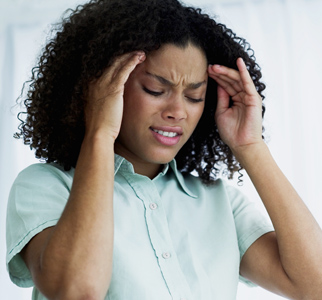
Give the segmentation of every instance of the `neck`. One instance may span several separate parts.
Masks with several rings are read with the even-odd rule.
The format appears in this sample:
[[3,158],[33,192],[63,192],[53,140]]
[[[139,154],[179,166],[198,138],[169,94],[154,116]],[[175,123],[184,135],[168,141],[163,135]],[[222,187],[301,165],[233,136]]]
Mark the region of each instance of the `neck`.
[[158,165],[154,164],[153,166],[150,166],[142,164],[143,165],[137,164],[135,165],[131,162],[133,164],[135,173],[149,177],[151,179],[155,178],[163,168],[163,165],[159,164]]
[[145,176],[150,177],[148,178],[153,179],[160,171],[163,167],[163,164],[159,163],[146,161],[141,159],[129,152],[122,148],[117,147],[116,143],[113,151],[117,154],[123,157],[127,160],[133,165],[135,173]]

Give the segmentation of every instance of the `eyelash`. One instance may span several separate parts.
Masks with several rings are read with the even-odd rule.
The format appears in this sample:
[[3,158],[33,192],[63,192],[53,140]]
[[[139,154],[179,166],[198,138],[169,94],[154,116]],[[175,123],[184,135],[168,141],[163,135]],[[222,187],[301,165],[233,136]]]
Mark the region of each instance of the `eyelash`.
[[152,91],[144,87],[143,86],[143,90],[147,93],[153,96],[157,96],[155,97],[162,95],[162,92],[158,92]]
[[[162,95],[164,93],[162,92],[158,92],[152,91],[144,87],[143,86],[143,90],[147,93],[153,96],[157,97]],[[201,98],[197,99],[189,97],[187,97],[189,100],[190,101],[193,103],[197,103],[202,102],[205,100]]]

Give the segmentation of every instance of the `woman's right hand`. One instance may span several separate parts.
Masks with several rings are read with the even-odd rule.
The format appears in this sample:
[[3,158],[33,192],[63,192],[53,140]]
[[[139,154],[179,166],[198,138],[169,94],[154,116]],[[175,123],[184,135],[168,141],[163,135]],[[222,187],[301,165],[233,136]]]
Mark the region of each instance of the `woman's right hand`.
[[100,130],[102,130],[115,141],[119,133],[121,125],[123,112],[123,102],[124,86],[129,76],[136,66],[144,61],[146,57],[144,51],[138,51],[136,52],[127,53],[116,58],[110,67],[108,67],[100,77],[89,84],[89,88],[85,110],[85,118],[86,134],[92,134]]

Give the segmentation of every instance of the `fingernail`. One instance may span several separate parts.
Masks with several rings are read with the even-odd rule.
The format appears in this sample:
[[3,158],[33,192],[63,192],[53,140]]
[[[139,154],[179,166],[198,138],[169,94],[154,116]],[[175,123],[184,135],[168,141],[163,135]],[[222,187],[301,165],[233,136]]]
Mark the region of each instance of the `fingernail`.
[[210,71],[215,72],[214,68],[215,69],[220,69],[221,67],[221,65],[215,64],[213,65],[209,64],[209,66],[208,66],[210,70]]
[[137,52],[138,57],[139,61],[144,61],[146,57],[144,52]]

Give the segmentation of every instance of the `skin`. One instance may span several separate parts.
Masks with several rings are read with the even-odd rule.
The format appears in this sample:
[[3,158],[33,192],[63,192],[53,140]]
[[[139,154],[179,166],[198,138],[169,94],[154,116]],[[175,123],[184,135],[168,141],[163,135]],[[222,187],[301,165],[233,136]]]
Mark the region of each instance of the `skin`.
[[[207,66],[203,51],[191,45],[182,49],[172,45],[165,45],[147,57],[141,52],[129,53],[117,58],[101,77],[89,85],[88,104],[85,111],[86,132],[75,171],[74,181],[69,199],[62,215],[56,226],[47,229],[35,236],[23,250],[21,254],[32,274],[36,286],[48,299],[104,299],[110,283],[112,269],[113,233],[113,213],[114,151],[128,159],[133,165],[136,172],[153,178],[163,164],[173,158],[192,133],[202,113],[204,102],[191,102],[191,98],[204,98],[206,85],[202,84],[197,88],[191,89],[191,84],[204,82],[208,76],[218,82],[218,105],[214,118],[222,139],[232,150],[251,178],[269,214],[276,231],[262,236],[247,250],[241,262],[240,274],[267,289],[291,299],[319,299],[322,292],[322,234],[318,225],[296,192],[276,164],[262,138],[261,99],[256,90],[245,65],[241,59],[237,60],[238,71],[221,66]],[[180,127],[182,134],[178,142],[170,146],[160,142],[151,129],[165,126],[175,128]],[[229,108],[229,95],[233,100],[233,106]],[[154,91],[162,94],[150,94],[146,89]],[[88,281],[93,276],[95,282]]]

